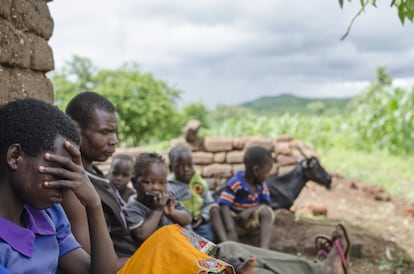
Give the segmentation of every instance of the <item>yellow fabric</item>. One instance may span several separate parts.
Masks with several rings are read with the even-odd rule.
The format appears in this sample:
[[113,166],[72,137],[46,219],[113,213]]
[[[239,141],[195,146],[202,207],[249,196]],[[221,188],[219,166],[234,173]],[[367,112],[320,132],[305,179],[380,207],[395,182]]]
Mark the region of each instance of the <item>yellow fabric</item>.
[[159,229],[150,236],[141,246],[118,273],[119,274],[139,273],[146,274],[164,274],[168,273],[193,274],[204,274],[210,273],[233,274],[235,273],[231,265],[206,254],[216,246],[213,243],[206,240],[186,229],[178,225],[174,224],[165,226]]

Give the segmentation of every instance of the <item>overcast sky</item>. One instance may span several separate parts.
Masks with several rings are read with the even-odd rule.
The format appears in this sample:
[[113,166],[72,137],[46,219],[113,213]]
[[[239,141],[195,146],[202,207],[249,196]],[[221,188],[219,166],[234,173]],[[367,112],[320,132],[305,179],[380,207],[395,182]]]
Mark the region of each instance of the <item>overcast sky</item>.
[[202,1],[166,0],[56,0],[48,3],[55,25],[54,33],[50,41],[57,70],[74,55],[90,58],[99,68],[116,68],[125,62],[136,61],[143,71],[152,73],[158,78],[183,91],[182,104],[200,101],[212,108],[218,104],[236,104],[267,95],[286,93],[309,97],[345,97],[357,94],[374,78],[376,66],[386,66],[396,85],[402,86],[414,83],[414,25],[409,22],[402,26],[395,9],[388,6],[391,1],[379,1],[379,8],[369,7],[355,22],[348,37],[344,41],[340,41],[352,18],[359,11],[359,0],[354,0],[352,4],[345,1],[344,9],[340,9],[337,0],[314,0],[310,1],[290,0],[214,0]]

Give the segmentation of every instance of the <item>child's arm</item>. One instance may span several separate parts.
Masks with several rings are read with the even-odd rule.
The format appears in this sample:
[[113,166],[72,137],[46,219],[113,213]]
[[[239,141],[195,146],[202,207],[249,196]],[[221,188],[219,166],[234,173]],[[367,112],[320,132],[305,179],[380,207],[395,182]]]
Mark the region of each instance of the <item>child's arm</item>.
[[174,221],[182,226],[185,226],[191,223],[192,218],[190,213],[183,206],[177,205],[176,206],[177,202],[176,199],[174,195],[171,195],[169,200],[168,202],[164,208],[164,214]]
[[91,257],[81,248],[74,249],[59,259],[59,266],[64,272],[73,273],[116,273],[116,257],[112,242],[108,232],[100,198],[91,182],[88,178],[82,166],[80,153],[79,150],[66,140],[64,146],[70,155],[72,159],[49,153],[45,153],[45,159],[55,164],[57,167],[48,167],[40,166],[39,171],[44,174],[52,175],[56,180],[54,181],[44,182],[44,186],[48,188],[58,188],[73,191],[77,198],[85,208],[89,226],[89,232],[91,251]]
[[130,231],[133,237],[139,242],[143,242],[157,229],[163,214],[163,209],[170,195],[159,193],[158,196],[154,197],[154,202],[149,212],[144,211],[140,210],[129,210],[128,206],[130,202],[124,210],[126,213],[128,226],[130,227]]

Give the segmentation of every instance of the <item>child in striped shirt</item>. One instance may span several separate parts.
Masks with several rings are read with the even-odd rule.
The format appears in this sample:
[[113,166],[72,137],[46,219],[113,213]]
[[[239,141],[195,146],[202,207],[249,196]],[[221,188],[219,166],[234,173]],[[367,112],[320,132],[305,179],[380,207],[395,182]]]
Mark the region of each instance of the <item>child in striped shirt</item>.
[[269,205],[270,199],[270,194],[267,185],[265,181],[273,165],[274,160],[270,152],[264,148],[259,146],[248,148],[243,159],[245,170],[237,172],[227,183],[219,198],[218,203],[220,207],[222,219],[227,232],[228,240],[239,241],[238,237],[255,231],[260,231],[261,239],[260,246],[267,249],[270,247],[272,226],[274,219],[274,213]]

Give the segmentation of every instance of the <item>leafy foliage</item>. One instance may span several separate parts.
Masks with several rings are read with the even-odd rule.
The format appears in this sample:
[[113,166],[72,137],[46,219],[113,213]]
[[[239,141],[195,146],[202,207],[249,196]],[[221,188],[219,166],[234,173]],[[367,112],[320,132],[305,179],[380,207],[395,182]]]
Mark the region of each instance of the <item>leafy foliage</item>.
[[[391,0],[389,5],[396,7],[398,14],[400,20],[403,25],[406,19],[407,19],[412,22],[413,22],[414,16],[414,0]],[[362,9],[366,6],[370,4],[375,7],[376,7],[377,1],[375,0],[360,0],[360,2]],[[338,0],[340,7],[343,8],[344,2],[344,0]],[[352,0],[348,0],[349,3]]]
[[393,153],[408,153],[414,151],[414,135],[413,131],[414,127],[414,89],[408,90],[392,87],[392,79],[386,72],[385,68],[379,68],[377,71],[377,78],[356,100],[358,101],[356,111],[357,118],[356,129],[360,134],[360,142],[365,147],[380,149],[384,149]]
[[56,96],[56,103],[61,109],[65,108],[68,102],[75,94],[87,90],[92,90],[105,96],[114,103],[121,118],[120,123],[119,134],[121,141],[124,145],[133,146],[154,141],[164,140],[170,138],[178,136],[185,122],[181,113],[178,112],[176,104],[182,92],[170,86],[162,80],[155,79],[151,73],[142,73],[136,64],[126,64],[115,70],[96,70],[88,58],[74,57],[62,70],[51,76],[55,88]]

